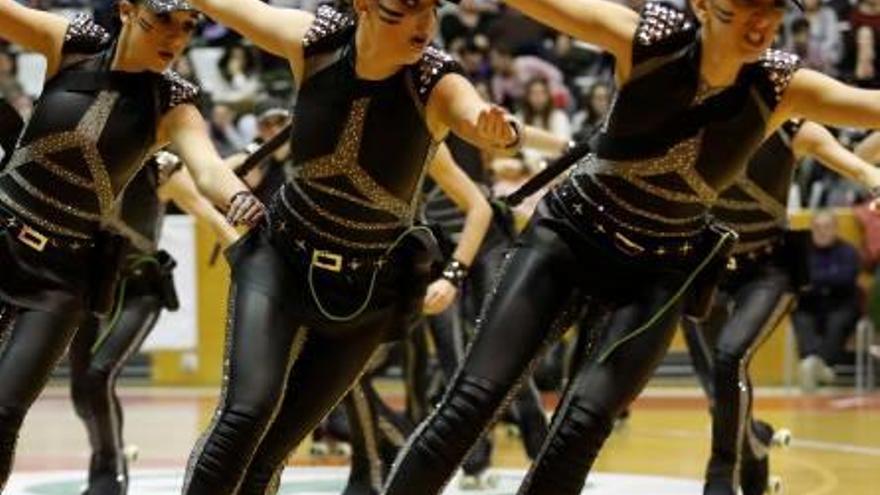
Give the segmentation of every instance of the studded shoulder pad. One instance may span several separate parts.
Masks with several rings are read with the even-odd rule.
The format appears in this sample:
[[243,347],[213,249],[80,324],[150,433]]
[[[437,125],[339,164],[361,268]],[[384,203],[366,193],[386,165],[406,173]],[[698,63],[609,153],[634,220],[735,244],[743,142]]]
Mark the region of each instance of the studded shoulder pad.
[[63,54],[90,54],[98,52],[107,47],[111,40],[111,36],[105,29],[95,22],[91,16],[83,13],[78,13],[70,22],[67,29],[62,50]]
[[463,71],[460,65],[447,53],[430,45],[426,50],[419,62],[411,66],[414,84],[419,98],[423,104],[427,103],[430,96],[431,92],[438,82],[446,75],[452,73],[462,73]]
[[163,111],[167,111],[181,104],[196,104],[200,93],[199,87],[185,79],[176,72],[169,70],[162,74],[161,85],[162,107]]
[[766,89],[765,93],[770,97],[773,105],[778,104],[792,79],[795,73],[801,67],[801,59],[796,55],[783,51],[770,49],[764,52],[758,63],[761,70],[763,82]]
[[318,8],[315,18],[311,26],[306,33],[303,40],[303,47],[307,56],[320,51],[322,47],[328,46],[332,46],[341,39],[355,27],[355,20],[353,16],[344,13],[326,5]]
[[634,63],[636,63],[655,54],[655,50],[662,50],[671,45],[676,46],[682,42],[690,42],[694,37],[697,25],[690,15],[668,4],[657,2],[648,2],[642,11],[640,21],[635,34]]

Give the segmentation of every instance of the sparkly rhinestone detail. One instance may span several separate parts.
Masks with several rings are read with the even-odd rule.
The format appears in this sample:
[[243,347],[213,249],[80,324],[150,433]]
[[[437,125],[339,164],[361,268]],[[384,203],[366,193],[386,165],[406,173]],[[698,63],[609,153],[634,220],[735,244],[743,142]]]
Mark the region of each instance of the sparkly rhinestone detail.
[[416,88],[420,99],[425,103],[434,87],[442,77],[450,73],[462,72],[458,65],[450,55],[443,51],[431,46],[426,49],[424,55],[416,66],[417,70]]
[[146,0],[144,4],[154,12],[162,14],[177,11],[192,11],[196,10],[190,3],[184,0]]
[[388,191],[374,180],[358,163],[358,155],[360,150],[364,124],[370,100],[364,97],[354,102],[347,122],[336,147],[332,153],[305,163],[298,169],[297,178],[309,185],[314,184],[318,179],[342,176],[347,178],[359,193],[369,200],[369,207],[389,213],[402,220],[410,219],[410,205]]
[[645,46],[649,46],[657,43],[677,33],[692,29],[693,25],[684,13],[664,4],[652,2],[647,4],[643,11],[641,21],[637,29],[636,36],[637,42]]
[[[32,166],[43,168],[62,180],[74,185],[93,192],[98,199],[99,212],[91,212],[73,211],[70,206],[60,208],[83,219],[85,214],[103,217],[112,211],[115,196],[108,171],[97,145],[118,98],[118,93],[103,90],[97,97],[74,130],[55,133],[42,137],[16,150],[2,176],[10,175],[18,183],[32,196],[57,208],[57,201],[46,201],[53,196],[53,191],[39,191],[27,181],[27,167]],[[37,225],[57,234],[81,237],[86,233],[75,232],[48,219],[40,218],[19,205],[4,193],[3,201],[18,213]],[[62,164],[55,163],[51,158],[53,154],[74,148],[80,151],[90,172],[91,178],[83,177],[73,172]]]
[[795,73],[800,66],[801,62],[799,57],[793,54],[777,50],[767,50],[762,56],[759,62],[766,72],[776,97],[776,102],[778,103],[789,84]]
[[305,35],[303,41],[303,47],[308,48],[321,40],[354,26],[355,22],[354,18],[338,11],[329,6],[322,6],[318,8],[314,22]]
[[63,53],[94,53],[101,50],[110,42],[111,38],[110,34],[102,27],[96,23],[89,15],[83,13],[79,13],[70,21],[65,36],[65,40],[63,48]]
[[166,111],[179,105],[184,104],[190,104],[195,102],[199,94],[199,87],[184,78],[177,73],[169,70],[163,73],[163,79],[167,93],[167,108],[163,109]]

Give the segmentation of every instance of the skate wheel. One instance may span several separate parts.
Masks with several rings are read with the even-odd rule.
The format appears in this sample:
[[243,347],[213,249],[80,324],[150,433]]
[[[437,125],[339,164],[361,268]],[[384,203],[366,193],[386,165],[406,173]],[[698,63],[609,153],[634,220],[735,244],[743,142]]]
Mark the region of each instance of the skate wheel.
[[769,495],[781,495],[783,492],[783,482],[781,478],[777,476],[771,476],[768,481],[768,485],[766,493]]
[[772,446],[778,447],[784,449],[789,448],[791,444],[793,435],[790,430],[786,429],[780,429],[775,431],[772,439]]
[[130,462],[135,462],[138,460],[140,451],[137,445],[130,444],[125,446],[123,450],[124,455],[126,459]]

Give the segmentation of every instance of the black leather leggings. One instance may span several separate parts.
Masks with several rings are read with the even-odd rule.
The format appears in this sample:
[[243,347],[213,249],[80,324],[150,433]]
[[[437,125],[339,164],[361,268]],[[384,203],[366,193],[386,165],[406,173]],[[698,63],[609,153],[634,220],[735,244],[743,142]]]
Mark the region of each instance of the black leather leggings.
[[122,494],[127,490],[127,465],[124,453],[122,409],[115,388],[117,376],[127,360],[138,349],[154,327],[162,309],[162,303],[158,295],[143,291],[130,291],[123,295],[118,315],[110,325],[102,325],[98,319],[90,315],[85,320],[70,346],[69,355],[71,371],[71,392],[76,412],[85,425],[92,451],[89,472],[89,495]]
[[83,315],[70,312],[57,313],[21,308],[0,302],[0,375],[0,492],[2,492],[11,470],[19,430],[27,412],[44,387],[57,363],[63,355]]
[[[391,302],[396,292],[385,281],[377,287],[373,304],[356,319],[344,324],[333,324],[320,317],[308,292],[302,265],[292,264],[286,252],[270,243],[265,232],[253,232],[228,251],[233,269],[233,285],[231,290],[223,390],[214,421],[194,450],[188,468],[183,492],[190,495],[262,495],[275,492],[287,458],[302,440],[343,397],[358,378],[376,349],[398,325],[398,306]],[[336,292],[326,291],[327,295],[350,299],[353,291],[342,288]],[[344,284],[349,279],[341,274],[336,280]],[[331,272],[321,276],[336,277]]]
[[688,319],[684,319],[685,334],[696,372],[712,404],[712,452],[706,473],[707,490],[713,493],[734,494],[738,492],[744,458],[766,458],[767,445],[757,439],[752,412],[752,386],[748,371],[751,360],[758,349],[793,307],[789,276],[785,270],[772,262],[751,269],[748,274],[733,276],[724,286],[707,321],[700,325]]
[[576,379],[569,384],[562,403],[551,424],[550,433],[520,492],[527,494],[560,495],[579,494],[591,465],[610,432],[614,417],[637,396],[666,352],[681,312],[680,295],[687,274],[668,265],[639,263],[581,234],[576,227],[540,208],[510,256],[492,296],[487,302],[479,330],[465,360],[439,407],[417,428],[397,462],[385,491],[387,495],[438,494],[473,444],[507,403],[545,345],[557,339],[573,318],[583,295],[592,296],[597,303],[614,302],[615,314],[599,340],[599,353],[581,366]]

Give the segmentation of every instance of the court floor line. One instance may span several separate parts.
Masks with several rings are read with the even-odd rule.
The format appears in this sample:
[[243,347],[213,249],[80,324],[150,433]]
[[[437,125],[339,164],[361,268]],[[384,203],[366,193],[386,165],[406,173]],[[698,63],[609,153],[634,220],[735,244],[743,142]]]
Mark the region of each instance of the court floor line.
[[827,495],[836,493],[835,490],[840,486],[840,479],[834,472],[818,463],[803,459],[792,455],[785,460],[790,463],[799,465],[806,470],[815,472],[820,477],[820,484],[816,487],[807,492],[802,495]]
[[[796,449],[803,449],[825,451],[831,451],[845,454],[856,455],[865,455],[875,457],[880,457],[880,448],[841,443],[823,441],[798,438],[793,438],[791,448]],[[677,438],[708,438],[708,434],[693,430],[673,429],[668,429],[664,430],[651,430],[650,433],[645,433],[649,430],[633,430],[637,435],[646,436],[661,436]]]

